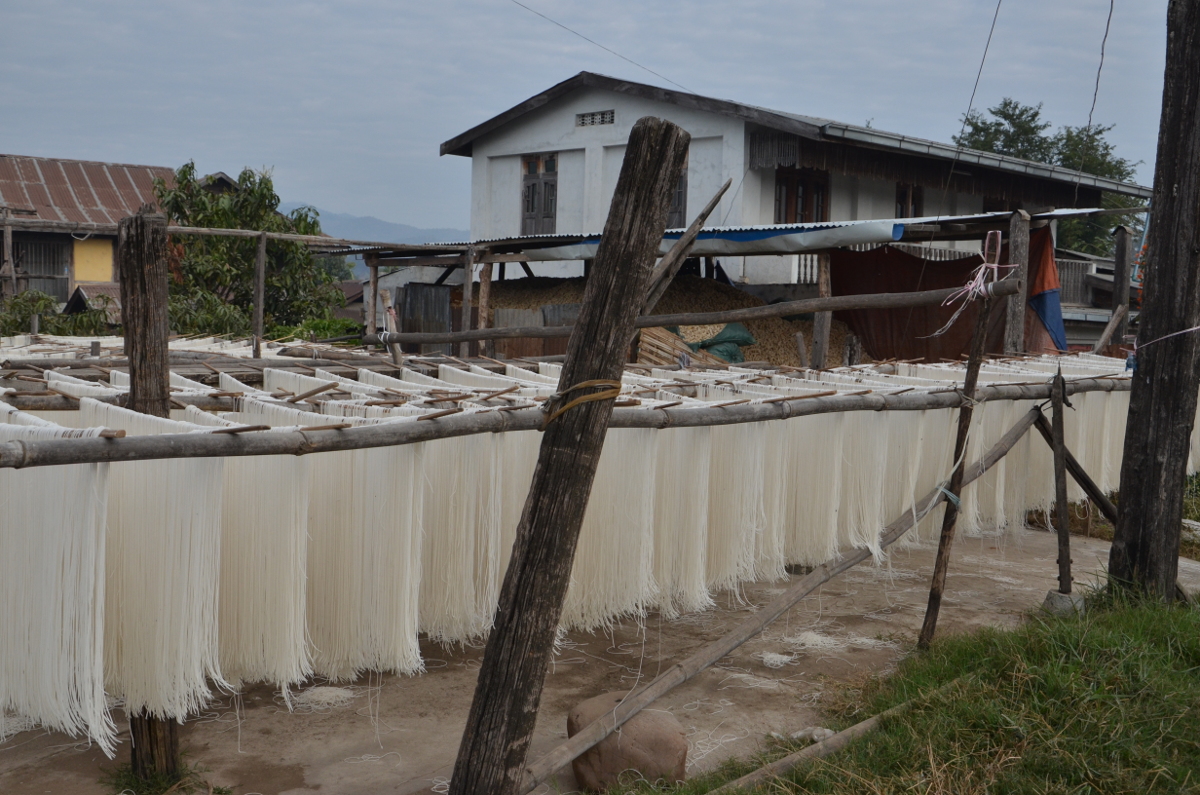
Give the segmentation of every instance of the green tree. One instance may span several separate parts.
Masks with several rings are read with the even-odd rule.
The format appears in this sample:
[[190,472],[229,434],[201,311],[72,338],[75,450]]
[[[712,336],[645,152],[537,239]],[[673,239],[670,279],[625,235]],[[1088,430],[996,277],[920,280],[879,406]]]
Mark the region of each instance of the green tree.
[[[1052,125],[1042,117],[1042,105],[1024,105],[1010,98],[1004,98],[999,104],[983,112],[974,110],[965,115],[963,131],[952,138],[955,145],[1059,166],[1120,181],[1131,182],[1137,164],[1117,155],[1114,146],[1105,138],[1114,125],[1085,127],[1062,126],[1055,134],[1048,132]],[[1140,215],[1102,217],[1098,219],[1069,219],[1058,222],[1058,247],[1110,257],[1114,245],[1109,232],[1117,224],[1128,224],[1140,229]],[[1141,201],[1135,198],[1107,192],[1102,194],[1101,205],[1106,208],[1141,206]]]
[[[253,310],[254,272],[257,244],[254,238],[178,235],[173,240],[171,299],[172,330],[183,333],[248,333]],[[176,171],[173,188],[158,179],[155,185],[157,199],[171,220],[179,225],[313,235],[321,234],[317,211],[303,206],[286,215],[278,211],[279,200],[270,173],[243,169],[233,189],[221,191],[197,175],[194,162],[189,162]],[[334,283],[335,269],[322,265],[303,244],[273,240],[267,244],[264,314],[264,326],[297,326],[312,320],[326,320],[343,301],[342,293]]]

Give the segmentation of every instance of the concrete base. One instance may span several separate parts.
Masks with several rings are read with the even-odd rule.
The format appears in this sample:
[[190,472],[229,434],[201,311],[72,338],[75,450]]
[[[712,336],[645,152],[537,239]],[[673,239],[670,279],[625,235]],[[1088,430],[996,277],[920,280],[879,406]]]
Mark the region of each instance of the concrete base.
[[1052,614],[1063,617],[1085,613],[1085,600],[1083,594],[1076,592],[1064,594],[1056,590],[1049,590],[1043,604],[1043,609]]

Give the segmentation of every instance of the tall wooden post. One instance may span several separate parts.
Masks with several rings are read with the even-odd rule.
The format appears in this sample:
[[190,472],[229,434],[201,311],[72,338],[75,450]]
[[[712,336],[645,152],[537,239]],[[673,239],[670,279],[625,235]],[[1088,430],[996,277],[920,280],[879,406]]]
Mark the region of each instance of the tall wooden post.
[[[469,246],[463,255],[464,263],[464,281],[462,291],[462,316],[461,331],[471,331],[471,314],[475,256],[475,248]],[[470,342],[460,342],[459,356],[463,358],[470,357]]]
[[1122,344],[1128,325],[1128,309],[1130,301],[1130,282],[1133,254],[1133,232],[1128,226],[1120,225],[1114,231],[1114,286],[1112,300],[1112,309],[1115,313],[1119,307],[1124,307],[1126,311],[1113,332],[1113,338],[1117,344]]
[[585,289],[580,316],[571,337],[556,396],[549,401],[551,410],[563,412],[549,421],[501,591],[494,627],[489,637],[449,791],[450,795],[514,795],[520,792],[526,758],[571,571],[580,529],[616,395],[603,381],[619,381],[634,330],[633,323],[645,297],[656,252],[666,226],[669,197],[686,155],[690,135],[671,123],[655,118],[642,118],[633,127],[592,274]]
[[167,219],[151,205],[144,205],[136,215],[122,219],[118,227],[118,262],[125,351],[130,366],[130,387],[127,408],[160,417],[169,417],[168,310]]
[[[832,319],[832,312],[817,312],[814,317],[812,363],[813,369],[826,369]],[[818,297],[831,297],[830,256],[828,252],[822,252],[818,255]]]
[[[480,277],[479,306],[479,328],[490,328],[489,318],[488,318],[493,267],[492,262],[486,262],[481,266]],[[495,341],[489,339],[484,342],[484,356],[495,357]]]
[[1014,269],[1021,288],[1018,293],[1008,297],[1003,352],[1009,354],[1022,353],[1025,349],[1024,331],[1025,327],[1025,315],[1028,298],[1029,249],[1030,241],[1030,215],[1023,210],[1018,210],[1011,215],[1009,233],[1009,264],[1018,266]]
[[1108,561],[1110,580],[1169,601],[1175,594],[1186,467],[1197,402],[1197,363],[1200,356],[1200,333],[1184,331],[1200,324],[1200,204],[1200,0],[1171,0],[1168,7],[1166,62],[1151,214],[1148,231],[1148,272],[1139,322],[1137,368],[1133,377],[1121,475],[1121,511]]
[[255,262],[253,308],[253,358],[261,358],[261,344],[264,332],[265,273],[266,269],[266,254],[267,236],[265,231],[259,235]]
[[372,254],[366,254],[363,261],[369,269],[368,292],[366,299],[365,333],[370,336],[378,332],[377,309],[379,300],[378,265],[378,258]]
[[931,585],[927,609],[918,640],[918,648],[928,649],[932,643],[944,590],[951,550],[956,530],[956,520],[963,487],[965,468],[965,452],[973,410],[973,400],[986,342],[988,317],[990,313],[991,298],[986,298],[979,302],[979,314],[973,336],[962,394],[967,400],[960,409],[954,457],[956,464],[947,487],[949,495],[945,505],[945,510]]
[[[160,417],[169,417],[168,294],[167,219],[151,205],[143,205],[137,215],[121,219],[118,228],[117,253],[125,350],[129,362],[130,386],[127,407],[132,410]],[[142,714],[130,714],[132,770],[137,777],[148,780],[158,773],[177,778],[179,771],[179,748],[176,722]]]
[[1053,380],[1051,393],[1052,411],[1052,445],[1056,503],[1059,580],[1059,593],[1070,594],[1072,587],[1070,548],[1070,521],[1067,487],[1064,408],[1066,402],[1065,383],[1060,370]]

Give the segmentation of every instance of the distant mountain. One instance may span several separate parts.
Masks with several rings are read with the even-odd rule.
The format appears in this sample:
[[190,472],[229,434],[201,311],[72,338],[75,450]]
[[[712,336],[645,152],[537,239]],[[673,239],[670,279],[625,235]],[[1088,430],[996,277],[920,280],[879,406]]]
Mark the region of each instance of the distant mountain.
[[[332,236],[347,239],[405,244],[414,244],[448,242],[461,242],[469,240],[469,231],[450,228],[420,228],[404,224],[389,222],[373,217],[337,213],[317,208],[322,230]],[[279,210],[286,213],[304,205],[304,203],[281,203]]]

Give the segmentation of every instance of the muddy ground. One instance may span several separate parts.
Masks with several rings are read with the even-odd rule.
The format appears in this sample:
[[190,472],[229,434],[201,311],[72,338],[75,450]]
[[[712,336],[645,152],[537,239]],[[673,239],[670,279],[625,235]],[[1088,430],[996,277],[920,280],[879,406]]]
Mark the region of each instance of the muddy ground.
[[[414,677],[385,676],[355,683],[349,706],[289,713],[278,694],[263,686],[213,704],[211,710],[182,726],[182,743],[190,761],[208,768],[208,779],[243,795],[443,792],[468,708],[482,648],[446,648],[425,644],[426,674]],[[924,612],[934,549],[923,547],[893,553],[890,567],[861,566],[826,585],[737,652],[662,699],[655,707],[675,714],[690,734],[689,771],[704,770],[732,755],[746,755],[761,747],[768,732],[790,732],[819,723],[822,694],[838,682],[889,669],[911,649]],[[605,635],[570,634],[548,676],[531,755],[538,756],[565,738],[565,714],[574,703],[602,692],[630,688],[723,633],[786,587],[784,582],[749,585],[740,599],[723,595],[716,610],[670,622],[651,614],[641,625],[629,620]],[[999,539],[967,538],[957,542],[938,632],[960,632],[988,625],[1013,626],[1055,586],[1055,539],[1050,533],[1028,530]],[[59,734],[31,731],[0,744],[0,791],[9,795],[100,795],[100,771],[114,765],[96,749]],[[1093,581],[1107,561],[1108,542],[1076,537],[1072,539],[1077,581]],[[1181,580],[1187,588],[1200,588],[1200,564],[1181,559]],[[575,782],[567,770],[548,791],[572,791]]]

